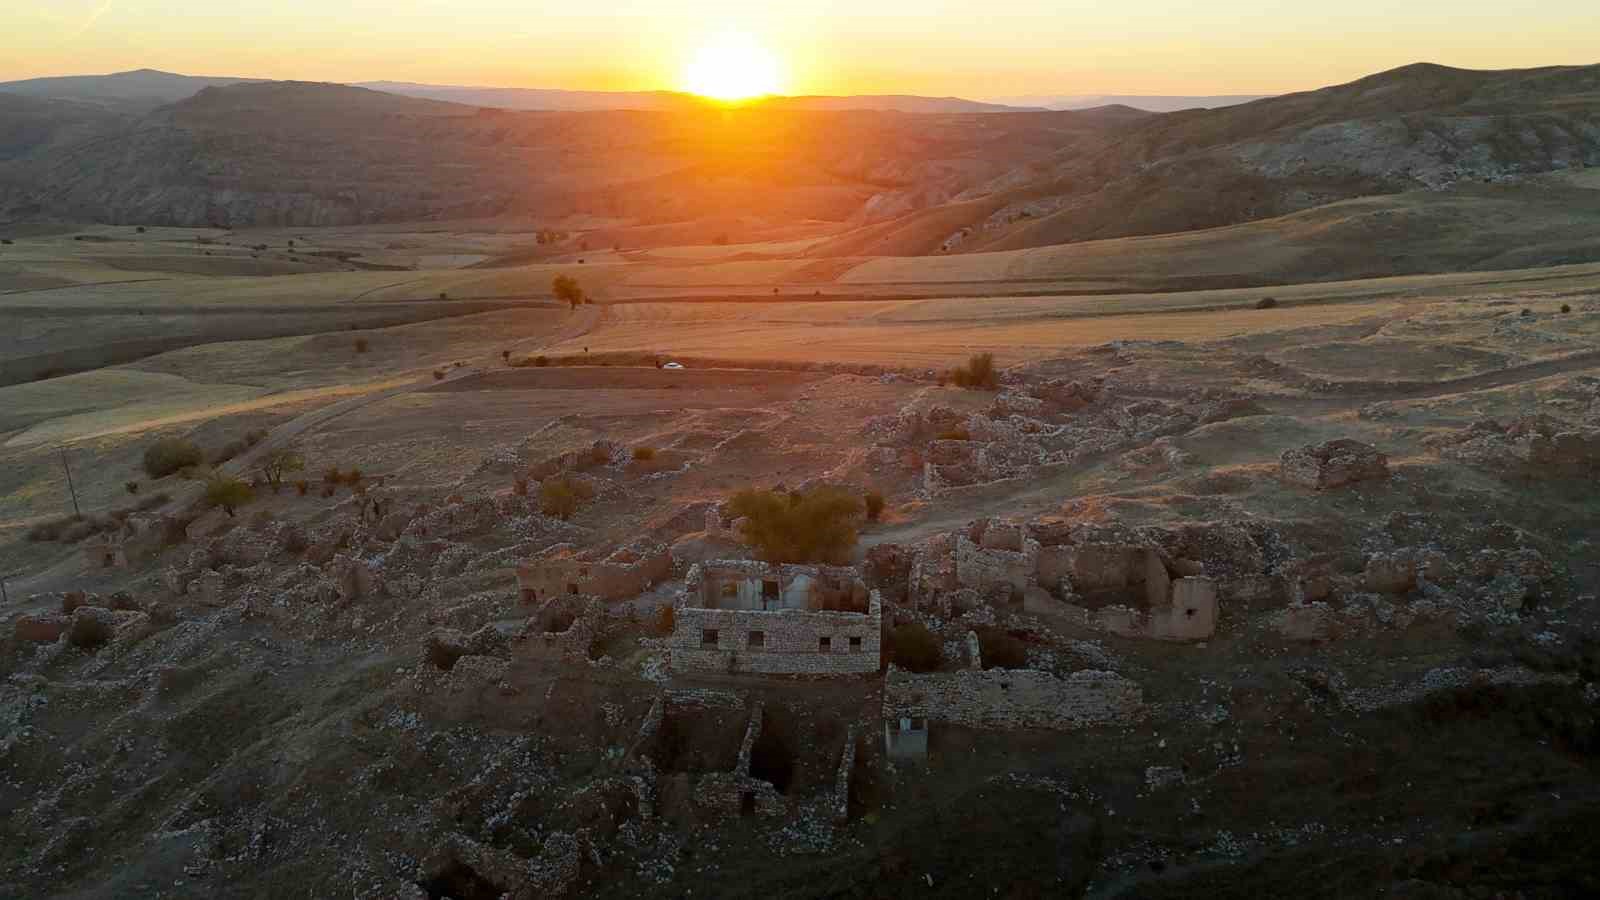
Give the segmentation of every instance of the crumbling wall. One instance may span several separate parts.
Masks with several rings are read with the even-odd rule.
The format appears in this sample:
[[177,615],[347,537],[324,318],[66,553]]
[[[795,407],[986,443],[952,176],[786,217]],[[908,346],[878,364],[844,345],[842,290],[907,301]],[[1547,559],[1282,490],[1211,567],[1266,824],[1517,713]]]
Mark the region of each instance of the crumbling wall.
[[868,591],[858,572],[849,567],[798,565],[774,565],[752,560],[718,560],[692,567],[686,579],[686,592],[690,603],[700,608],[722,610],[747,610],[864,611],[867,607]]
[[1135,682],[1109,671],[1083,670],[1063,678],[1044,671],[998,669],[916,674],[891,666],[884,688],[883,712],[886,719],[925,719],[978,728],[1070,730],[1089,726],[1127,723],[1139,718],[1143,709],[1142,689]]
[[868,613],[705,609],[685,606],[676,610],[674,632],[669,641],[674,671],[733,672],[776,674],[843,675],[877,672],[881,660],[882,598],[875,592],[871,593]]
[[1041,546],[1018,526],[996,523],[986,525],[977,537],[961,534],[956,536],[955,557],[956,576],[960,586],[986,592],[997,587],[1008,587],[1020,592],[1033,585]]
[[517,566],[517,577],[524,602],[534,602],[561,595],[586,595],[612,601],[630,599],[648,591],[671,576],[672,562],[670,551],[662,544],[644,547],[621,549],[601,560],[592,560],[572,553],[569,546],[554,547],[546,556]]

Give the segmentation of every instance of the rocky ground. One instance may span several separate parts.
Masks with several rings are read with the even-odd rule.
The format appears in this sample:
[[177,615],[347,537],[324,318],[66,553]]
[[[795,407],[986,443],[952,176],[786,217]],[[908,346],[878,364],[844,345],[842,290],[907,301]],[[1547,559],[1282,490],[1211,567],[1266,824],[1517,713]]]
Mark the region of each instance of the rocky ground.
[[[12,543],[4,558],[34,563],[0,616],[0,896],[150,897],[951,896],[1572,896],[1595,892],[1600,586],[1600,369],[1591,344],[1600,309],[1586,296],[1467,297],[1354,324],[1200,342],[1119,342],[1004,371],[996,390],[958,389],[932,374],[697,373],[692,390],[655,369],[520,369],[458,379],[371,405],[298,438],[311,463],[303,495],[292,483],[231,517],[215,509],[136,513],[107,541]],[[753,555],[724,515],[727,496],[749,485],[804,490],[823,483],[888,497],[882,521],[861,523],[858,566],[885,601],[889,629],[916,621],[938,635],[940,671],[1106,672],[1137,687],[1137,708],[1104,724],[1031,730],[931,723],[925,757],[890,755],[883,736],[886,675],[828,681],[671,673],[665,617],[694,562]],[[672,576],[638,598],[523,602],[514,568],[562,546],[595,559],[617,548],[671,552]],[[1208,633],[1156,640],[1145,594],[1168,579],[1210,585],[1218,612]],[[569,520],[544,514],[539,487],[553,478],[586,485],[586,501]],[[740,778],[765,783],[757,808],[740,808]],[[326,486],[319,472],[334,463],[369,475]]]

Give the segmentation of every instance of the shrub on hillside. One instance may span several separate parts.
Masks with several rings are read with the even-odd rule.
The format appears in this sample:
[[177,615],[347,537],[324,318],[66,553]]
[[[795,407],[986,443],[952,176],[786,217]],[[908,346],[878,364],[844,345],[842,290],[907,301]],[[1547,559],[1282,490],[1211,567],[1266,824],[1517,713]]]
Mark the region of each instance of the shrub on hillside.
[[1259,310],[1273,309],[1277,307],[1278,303],[1274,297],[1267,296],[1261,299],[1255,304],[1255,308]]
[[433,369],[432,374],[434,380],[439,381],[445,378],[446,374],[442,369]]
[[942,660],[941,643],[937,635],[919,622],[911,622],[894,627],[890,634],[891,658],[895,665],[912,672],[922,673],[938,670]]
[[633,449],[632,454],[633,459],[639,461],[650,461],[656,458],[656,452],[655,448],[648,446],[638,446]]
[[959,426],[954,428],[949,429],[938,434],[938,439],[943,440],[966,441],[971,440],[971,435],[968,429]]
[[1572,309],[1570,304],[1564,303],[1560,306],[1560,312],[1564,314],[1570,313]]
[[857,539],[856,521],[863,513],[862,501],[852,494],[836,488],[822,487],[805,494],[786,494],[773,491],[746,490],[735,495],[729,503],[734,517],[746,519],[742,532],[743,538],[756,547],[767,561],[777,563],[848,563]]
[[998,387],[998,373],[994,366],[994,357],[992,353],[985,352],[971,356],[966,365],[952,369],[949,379],[961,388],[992,390]]
[[206,484],[205,501],[209,506],[222,508],[232,518],[238,508],[254,500],[254,492],[248,484],[236,478],[216,474]]
[[369,346],[369,341],[365,338],[359,338],[354,341],[354,348],[356,353],[364,353],[368,352]]
[[135,495],[139,492],[140,485],[137,480],[130,480],[124,483],[125,491],[130,495]]
[[191,441],[175,437],[158,440],[147,449],[143,458],[143,469],[149,477],[158,479],[178,472],[186,467],[197,466],[204,462],[204,456],[199,446]]
[[866,494],[864,502],[866,516],[869,521],[877,522],[881,517],[887,502],[881,493],[874,491]]
[[583,503],[593,497],[593,489],[588,483],[561,478],[551,478],[543,482],[540,487],[540,496],[541,510],[544,514],[566,520],[576,513]]

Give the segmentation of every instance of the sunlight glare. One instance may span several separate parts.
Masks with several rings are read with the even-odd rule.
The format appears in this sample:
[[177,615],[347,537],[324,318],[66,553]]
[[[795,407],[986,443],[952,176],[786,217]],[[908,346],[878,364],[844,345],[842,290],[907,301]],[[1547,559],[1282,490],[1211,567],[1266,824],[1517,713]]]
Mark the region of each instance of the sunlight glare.
[[773,53],[747,34],[729,31],[715,37],[700,48],[685,69],[683,83],[686,90],[699,95],[725,101],[741,100],[777,93],[780,87],[779,63]]

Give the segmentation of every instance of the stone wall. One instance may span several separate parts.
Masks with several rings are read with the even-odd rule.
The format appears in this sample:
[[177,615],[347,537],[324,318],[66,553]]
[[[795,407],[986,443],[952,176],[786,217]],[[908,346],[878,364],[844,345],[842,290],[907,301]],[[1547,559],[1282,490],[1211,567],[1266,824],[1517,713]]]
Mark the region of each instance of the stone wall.
[[797,565],[773,565],[753,560],[717,560],[692,567],[686,578],[686,592],[689,603],[699,608],[723,610],[749,610],[864,611],[867,607],[868,591],[858,572],[848,567]]
[[957,580],[962,587],[983,591],[999,586],[1007,586],[1021,592],[1033,584],[1040,547],[1036,541],[1020,535],[1020,549],[1014,550],[987,547],[963,534],[956,537],[955,557]]
[[638,549],[624,548],[599,561],[572,554],[568,548],[559,549],[545,557],[525,563],[516,570],[524,602],[533,602],[563,595],[592,596],[607,600],[623,600],[637,597],[671,576],[672,559],[667,547],[657,545]]
[[1062,678],[1045,671],[992,669],[985,671],[970,670],[945,673],[913,674],[892,666],[885,682],[883,712],[886,719],[926,719],[977,728],[1070,730],[1089,726],[1127,723],[1139,718],[1143,709],[1142,689],[1134,682],[1110,671],[1084,670]]
[[741,672],[768,674],[845,675],[875,673],[880,667],[882,617],[882,602],[877,592],[871,592],[868,612],[810,611],[713,610],[685,606],[676,610],[675,627],[669,643],[674,671]]

